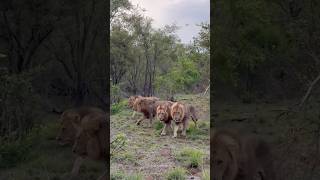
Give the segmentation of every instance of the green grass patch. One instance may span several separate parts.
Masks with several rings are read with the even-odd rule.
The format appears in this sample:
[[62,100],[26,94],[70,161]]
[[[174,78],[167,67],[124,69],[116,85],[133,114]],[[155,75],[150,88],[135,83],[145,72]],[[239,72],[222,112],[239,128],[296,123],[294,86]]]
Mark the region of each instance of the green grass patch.
[[209,135],[210,126],[209,122],[203,121],[198,121],[198,128],[196,128],[193,122],[191,122],[188,129],[187,130],[187,135],[191,140],[204,139],[209,139],[210,133]]
[[163,123],[157,120],[153,125],[154,129],[158,131],[161,130],[162,130],[163,126],[164,127]]
[[0,168],[9,168],[14,167],[20,162],[25,161],[31,157],[30,153],[33,146],[35,146],[35,142],[39,142],[39,128],[34,128],[26,137],[16,140],[5,141],[0,139]]
[[118,113],[125,109],[127,105],[127,101],[125,100],[123,100],[118,103],[112,104],[111,107],[111,114],[113,115]]
[[176,159],[181,162],[184,166],[189,167],[196,168],[200,167],[203,162],[203,158],[204,154],[202,151],[196,149],[186,148],[184,149],[176,155]]
[[128,162],[132,163],[136,161],[136,159],[133,153],[126,151],[125,152],[121,152],[113,156],[112,159],[119,162]]
[[118,171],[118,172],[111,173],[111,175],[110,179],[113,180],[143,180],[143,175],[138,173],[139,174],[135,174],[127,175],[123,172],[122,171]]
[[169,171],[166,175],[166,179],[169,180],[185,180],[186,178],[186,170],[184,168],[178,167],[176,168],[175,168]]

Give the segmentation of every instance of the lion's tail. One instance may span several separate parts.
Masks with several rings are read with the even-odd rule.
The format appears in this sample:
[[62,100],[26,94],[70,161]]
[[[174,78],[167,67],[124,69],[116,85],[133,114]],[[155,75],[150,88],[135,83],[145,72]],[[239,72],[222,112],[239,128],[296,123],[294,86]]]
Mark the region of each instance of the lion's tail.
[[193,121],[194,122],[196,127],[197,127],[198,116],[197,115],[196,110],[194,106],[190,105],[189,108],[190,116]]

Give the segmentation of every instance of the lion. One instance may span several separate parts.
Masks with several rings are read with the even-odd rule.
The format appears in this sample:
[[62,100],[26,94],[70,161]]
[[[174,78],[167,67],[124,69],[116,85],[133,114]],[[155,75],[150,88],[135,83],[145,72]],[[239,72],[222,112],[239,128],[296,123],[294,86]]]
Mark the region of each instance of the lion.
[[132,109],[133,109],[133,113],[131,117],[132,120],[135,116],[137,111],[137,110],[135,106],[134,105],[136,100],[139,99],[146,99],[153,100],[157,101],[160,100],[160,99],[156,97],[151,97],[153,96],[149,97],[144,97],[139,95],[137,96],[130,96],[128,100],[128,107]]
[[171,105],[172,107],[173,102],[169,101],[166,102],[161,104],[157,106],[156,110],[156,114],[158,118],[164,125],[163,129],[162,130],[161,135],[166,135],[166,130],[171,124],[172,119],[170,111],[171,109]]
[[95,160],[101,160],[106,161],[107,153],[107,116],[103,114],[89,114],[83,118],[83,119],[80,123],[74,122],[73,124],[76,130],[77,130],[76,139],[73,146],[72,150],[74,154],[78,156],[75,161],[73,166],[72,173],[74,175],[78,174],[83,159],[88,158]]
[[144,98],[137,98],[134,104],[134,108],[139,112],[143,113],[144,116],[140,119],[138,120],[136,124],[139,125],[140,125],[141,121],[146,120],[144,119],[149,119],[149,127],[153,126],[152,125],[153,118],[156,116],[156,112],[157,108],[159,105],[171,102],[172,101],[159,101],[158,99]]
[[79,108],[75,108],[69,109],[63,112],[60,118],[61,125],[60,126],[60,130],[56,138],[56,139],[60,145],[65,145],[73,143],[75,139],[76,131],[73,126],[71,121],[75,121],[80,122],[83,117],[89,114],[106,114],[104,111],[98,108],[94,107],[81,107]]
[[270,149],[267,143],[256,137],[252,135],[244,135],[238,132],[229,130],[217,130],[211,139],[211,144],[213,149],[212,158],[212,165],[213,179],[216,180],[275,180],[275,175],[273,169],[273,164]]
[[186,131],[188,127],[189,120],[190,116],[191,118],[195,124],[195,127],[197,127],[197,122],[198,118],[197,117],[195,108],[193,106],[189,105],[182,104],[181,102],[175,102],[171,107],[171,115],[174,122],[173,127],[173,129],[174,133],[173,138],[176,138],[178,133],[179,129],[182,130],[181,136],[186,136]]

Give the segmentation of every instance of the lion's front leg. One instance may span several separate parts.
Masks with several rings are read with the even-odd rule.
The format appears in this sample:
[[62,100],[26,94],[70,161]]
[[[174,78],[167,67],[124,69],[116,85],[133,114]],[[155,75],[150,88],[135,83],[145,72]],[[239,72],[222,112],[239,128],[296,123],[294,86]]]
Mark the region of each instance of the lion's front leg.
[[179,124],[174,124],[173,127],[174,125],[174,130],[173,128],[174,133],[173,138],[176,138],[177,137],[177,133],[179,129]]
[[133,111],[133,113],[131,117],[131,119],[135,119],[134,118],[136,114],[136,111]]
[[182,125],[182,133],[181,134],[182,136],[186,136],[186,131],[188,127],[188,120],[185,120]]
[[170,126],[166,123],[164,123],[164,126],[162,130],[161,135],[166,135],[166,130],[167,132],[166,128],[167,130],[167,126]]
[[149,119],[149,127],[151,128],[152,127],[152,123],[153,119],[151,116]]

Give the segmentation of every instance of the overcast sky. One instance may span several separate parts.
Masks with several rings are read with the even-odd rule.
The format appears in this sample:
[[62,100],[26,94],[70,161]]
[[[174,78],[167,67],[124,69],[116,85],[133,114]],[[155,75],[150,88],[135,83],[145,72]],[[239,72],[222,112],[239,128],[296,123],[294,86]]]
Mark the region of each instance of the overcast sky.
[[188,43],[192,41],[192,37],[196,37],[200,29],[201,28],[195,25],[204,22],[209,22],[210,12],[210,0],[130,0],[133,5],[138,5],[146,10],[145,14],[150,17],[154,20],[153,24],[155,28],[160,28],[167,24],[171,25],[171,24],[175,23],[181,28],[177,32],[178,37],[180,38],[183,43]]

